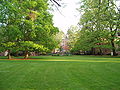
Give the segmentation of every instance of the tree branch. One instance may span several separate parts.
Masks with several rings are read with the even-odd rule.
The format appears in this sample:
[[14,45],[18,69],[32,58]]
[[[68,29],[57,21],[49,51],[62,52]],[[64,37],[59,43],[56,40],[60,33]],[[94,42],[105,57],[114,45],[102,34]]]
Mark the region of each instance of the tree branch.
[[61,5],[55,0],[50,0],[50,1],[55,3],[59,6],[61,7]]

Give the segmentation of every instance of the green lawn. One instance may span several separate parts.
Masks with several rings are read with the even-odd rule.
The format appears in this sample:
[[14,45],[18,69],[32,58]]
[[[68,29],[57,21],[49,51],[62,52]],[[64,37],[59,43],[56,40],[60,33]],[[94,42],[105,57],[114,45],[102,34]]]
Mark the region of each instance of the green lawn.
[[[120,59],[119,57],[115,58],[114,57],[110,57],[104,56],[106,57],[94,56],[48,56],[42,56],[38,57],[31,57],[37,60],[9,60],[1,59],[0,62],[0,90],[120,90]],[[3,58],[5,57],[0,57]]]

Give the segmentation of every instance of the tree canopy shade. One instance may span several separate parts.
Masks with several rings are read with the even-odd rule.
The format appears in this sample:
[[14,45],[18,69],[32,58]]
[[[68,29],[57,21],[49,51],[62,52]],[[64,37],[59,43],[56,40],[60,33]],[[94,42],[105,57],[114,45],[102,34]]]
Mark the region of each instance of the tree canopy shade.
[[[59,31],[58,28],[54,27],[53,24],[52,20],[52,16],[48,11],[48,5],[47,1],[49,0],[1,0],[0,7],[0,22],[1,24],[0,28],[0,32],[3,38],[2,38],[1,42],[6,44],[6,43],[10,42],[12,43],[16,43],[16,47],[19,47],[19,45],[24,48],[25,52],[26,52],[30,51],[31,49],[34,50],[46,51],[46,52],[51,50],[55,48],[57,45],[56,43],[52,37]],[[26,54],[27,55],[29,53],[26,53]],[[47,43],[50,42],[52,43]],[[25,58],[27,58],[26,56]]]

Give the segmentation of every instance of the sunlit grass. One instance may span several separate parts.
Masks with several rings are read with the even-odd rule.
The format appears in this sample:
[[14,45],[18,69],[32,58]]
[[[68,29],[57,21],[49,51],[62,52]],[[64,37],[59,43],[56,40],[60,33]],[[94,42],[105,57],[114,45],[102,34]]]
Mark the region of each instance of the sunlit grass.
[[119,79],[120,74],[119,69],[120,69],[120,65],[119,58],[110,57],[88,56],[44,56],[41,56],[37,57],[29,57],[31,58],[35,58],[32,60],[9,60],[1,59],[0,62],[0,90],[120,90],[120,77]]

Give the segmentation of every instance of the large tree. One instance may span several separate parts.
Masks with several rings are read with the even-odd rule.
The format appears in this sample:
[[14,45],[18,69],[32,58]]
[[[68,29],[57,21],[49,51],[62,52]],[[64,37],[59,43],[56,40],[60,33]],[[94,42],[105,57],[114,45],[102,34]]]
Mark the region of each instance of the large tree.
[[[52,37],[58,32],[58,28],[54,27],[53,24],[52,20],[52,16],[48,11],[48,4],[47,2],[48,0],[13,0],[8,0],[6,1],[2,0],[0,5],[1,9],[0,16],[0,22],[2,25],[1,27],[3,31],[3,38],[6,38],[2,41],[4,41],[4,43],[9,42],[16,42],[18,46],[20,45],[24,47],[25,47],[25,57],[26,59],[28,55],[28,51],[31,50],[31,49],[33,45],[34,50],[42,49],[47,50],[40,45],[42,45],[50,50],[51,50],[56,47],[56,43],[47,43],[50,42],[54,42],[53,38]],[[3,29],[4,26],[4,31]],[[25,45],[28,44],[30,45]],[[21,43],[22,41],[22,45]],[[21,51],[21,48],[20,49]]]
[[[115,46],[116,34],[120,27],[119,17],[120,15],[117,8],[116,9],[115,1],[113,0],[90,0],[92,1],[87,0],[83,0],[82,3],[80,10],[83,10],[83,14],[81,19],[80,20],[80,24],[82,28],[81,31],[83,31],[85,36],[84,37],[86,36],[88,39],[84,40],[82,40],[86,38],[82,38],[80,37],[84,35],[83,34],[82,32],[78,41],[82,41],[83,41],[81,45],[84,43],[85,44],[87,45],[87,46],[86,47],[87,49],[89,44],[90,48],[92,48],[99,47],[100,49],[103,48],[110,48],[112,51],[114,56],[115,54],[116,56],[116,50]],[[90,42],[89,41],[88,46],[87,43],[89,39],[93,42]],[[88,34],[88,32],[90,33],[92,34]],[[84,47],[86,46],[84,45],[83,45]],[[78,43],[80,42],[76,42]]]

